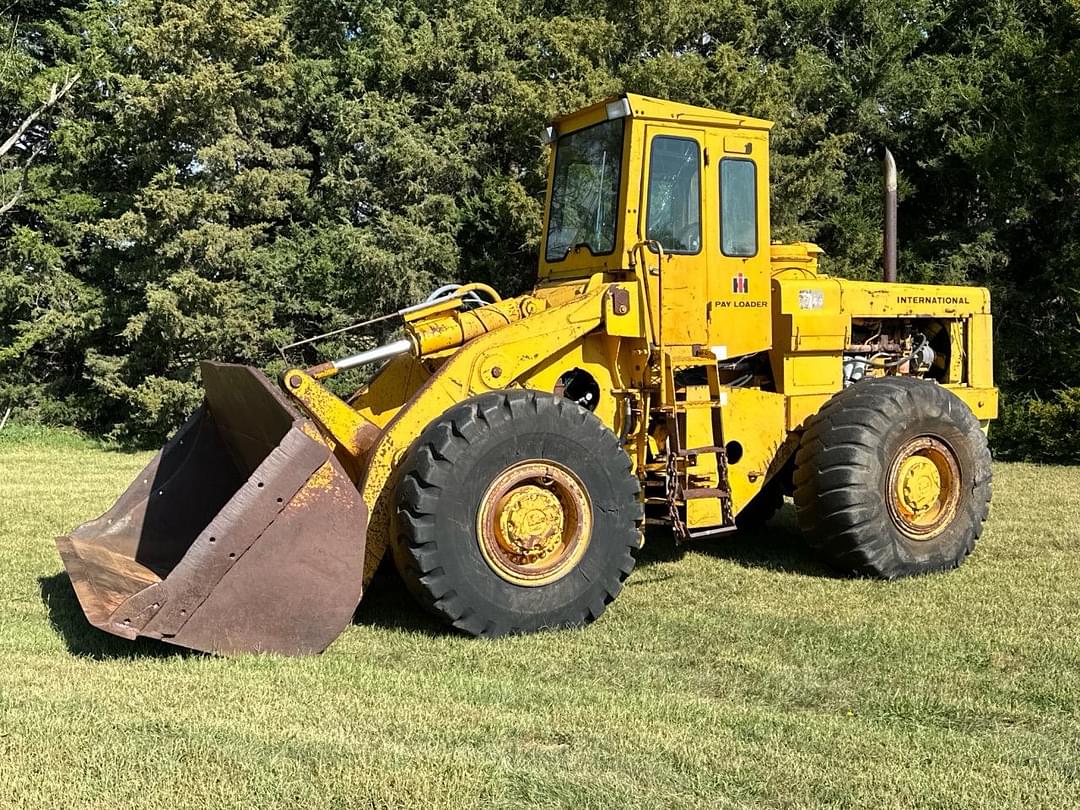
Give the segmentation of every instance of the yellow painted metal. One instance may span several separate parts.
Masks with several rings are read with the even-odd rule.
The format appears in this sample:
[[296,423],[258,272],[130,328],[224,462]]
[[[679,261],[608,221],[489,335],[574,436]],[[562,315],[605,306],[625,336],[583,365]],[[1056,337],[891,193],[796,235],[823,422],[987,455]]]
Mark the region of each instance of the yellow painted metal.
[[564,528],[565,518],[558,498],[550,491],[535,485],[521,485],[507,496],[495,522],[495,530],[499,543],[526,558],[543,557],[553,549]]
[[942,490],[942,478],[937,466],[926,456],[913,455],[905,459],[898,469],[895,496],[900,504],[905,509],[916,519],[928,513],[930,509],[940,498]]
[[803,429],[810,417],[817,413],[832,396],[836,389],[832,389],[825,393],[815,394],[785,394],[786,404],[786,428],[789,432]]
[[626,283],[622,284],[613,284],[605,295],[604,308],[605,331],[608,335],[641,339],[646,334],[647,314],[642,298],[643,290],[637,284]]
[[796,246],[778,246],[774,251],[772,314],[775,348],[770,357],[778,391],[799,399],[789,407],[788,428],[795,429],[825,401],[813,398],[831,394],[842,386],[842,360],[845,347],[850,342],[852,320],[940,319],[947,327],[952,348],[945,383],[966,401],[980,420],[997,417],[997,398],[993,383],[989,292],[983,288],[851,281],[827,277],[816,273],[816,258],[799,265]]
[[353,459],[361,460],[382,433],[380,427],[367,419],[359,412],[318,383],[314,377],[300,369],[290,369],[282,377],[287,390],[318,423],[335,443]]
[[939,317],[943,318],[970,317],[976,314],[988,314],[990,310],[989,290],[974,287],[857,281],[843,280],[842,285],[843,311],[852,316],[887,318],[910,317]]
[[632,371],[629,365],[630,354],[621,350],[621,340],[597,333],[583,337],[553,353],[549,358],[545,358],[520,379],[520,384],[534,390],[553,392],[559,379],[566,373],[575,369],[582,370],[595,380],[602,394],[593,411],[601,420],[619,433],[623,430],[623,411],[620,407],[622,398],[609,393],[616,390],[622,390],[631,378]]
[[951,351],[948,358],[948,366],[945,379],[945,383],[958,384],[966,383],[965,376],[965,340],[966,320],[957,319],[948,321],[948,337],[950,347],[956,347],[960,350]]
[[[678,344],[682,345],[703,344],[708,340],[706,323],[699,306],[691,313],[692,302],[700,302],[707,299],[709,278],[707,258],[712,251],[703,244],[692,254],[674,252],[662,242],[651,246],[650,264],[655,264],[657,271],[649,273],[648,282],[660,309],[660,345]],[[701,191],[705,142],[705,129],[657,125],[650,123],[645,130],[643,178],[648,178],[652,170],[651,159],[653,142],[659,138],[675,138],[690,142],[696,147],[699,178],[697,194],[702,223],[708,220],[708,213],[703,207]],[[646,179],[641,184],[641,193],[635,241],[647,240],[646,220],[649,203],[649,185]],[[659,192],[667,197],[672,195],[671,190],[664,188]],[[629,215],[625,222],[632,221]]]
[[493,480],[482,497],[477,515],[477,540],[482,557],[497,575],[513,584],[535,587],[555,582],[570,572],[586,551],[592,536],[592,503],[584,485],[576,475],[564,466],[542,459],[532,459],[510,466]]
[[964,385],[945,385],[949,390],[967,404],[978,419],[983,420],[997,419],[999,407],[999,398],[998,389],[992,387],[982,388],[976,388]]
[[992,318],[989,313],[988,294],[987,292],[987,306],[983,313],[974,315],[969,320],[967,345],[968,369],[968,381],[971,386],[977,388],[993,386],[993,361]]
[[526,297],[511,299],[475,309],[465,310],[457,308],[426,319],[408,319],[405,330],[412,339],[421,356],[431,355],[445,350],[454,348],[482,334],[495,330],[529,315],[534,314],[546,305],[541,298]]
[[[626,135],[623,152],[619,196],[620,222],[613,252],[603,256],[593,256],[588,250],[572,251],[566,258],[556,262],[548,262],[541,251],[539,274],[541,280],[583,276],[594,272],[617,271],[627,268],[630,254],[644,238],[645,187],[643,171],[652,137],[664,133],[686,136],[693,129],[702,147],[710,150],[709,178],[702,178],[701,188],[713,187],[723,143],[704,142],[707,133],[726,132],[737,138],[753,140],[766,161],[759,170],[759,227],[763,236],[759,241],[761,251],[767,252],[768,239],[767,134],[772,125],[770,121],[633,94],[625,94],[631,115],[625,119]],[[556,120],[552,123],[559,133],[567,133],[608,120],[608,105],[616,100],[608,99]],[[549,162],[548,187],[549,198],[554,172],[554,159]],[[709,213],[715,213],[714,193],[708,189]],[[706,230],[713,228],[713,218],[703,208]],[[694,321],[704,323],[704,312],[693,311]],[[548,221],[546,211],[543,227],[547,233]],[[704,250],[700,261],[706,261]]]
[[[789,435],[785,422],[786,397],[781,394],[750,388],[722,388],[720,412],[723,426],[723,438],[729,449],[728,481],[732,494],[733,511],[737,514],[779,470],[788,457],[784,444]],[[737,450],[738,460],[732,461],[732,450]]]
[[780,244],[775,243],[770,246],[770,256],[773,277],[802,278],[814,279],[817,275],[819,261],[824,252],[819,246],[808,242],[797,242]]
[[959,464],[955,454],[945,442],[933,436],[920,436],[907,443],[899,452],[891,465],[886,492],[888,510],[895,525],[908,537],[919,541],[931,539],[939,534],[947,527],[954,516],[960,500],[961,478]]
[[[714,401],[708,385],[691,385],[686,387],[685,395],[679,427],[679,446],[688,451],[698,448],[715,446],[721,439],[716,428]],[[688,481],[690,488],[715,488],[719,486],[717,454],[706,451],[687,458]],[[689,499],[685,506],[687,527],[691,529],[719,526],[723,524],[722,503],[716,498]]]
[[349,398],[348,403],[362,417],[375,424],[381,429],[413,398],[430,376],[430,372],[422,361],[406,353],[388,361],[369,383],[358,390]]
[[[707,139],[710,162],[704,179],[707,207],[705,219],[708,251],[708,295],[704,302],[708,333],[706,345],[719,360],[770,350],[773,342],[770,307],[771,254],[770,249],[769,160],[768,128],[741,123],[732,127],[737,136],[726,135],[727,128],[710,129]],[[720,175],[727,161],[742,161],[753,165],[755,182],[756,253],[748,257],[729,257],[724,254],[721,243]],[[685,309],[698,311],[692,315],[699,319],[702,300],[685,302]]]

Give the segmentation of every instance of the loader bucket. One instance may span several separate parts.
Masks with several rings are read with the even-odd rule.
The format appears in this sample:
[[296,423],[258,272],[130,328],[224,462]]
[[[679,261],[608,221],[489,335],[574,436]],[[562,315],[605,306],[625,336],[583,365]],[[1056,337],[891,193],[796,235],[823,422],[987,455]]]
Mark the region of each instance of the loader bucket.
[[349,624],[362,592],[367,509],[357,489],[312,422],[300,415],[264,374],[247,366],[203,363],[206,400],[156,456],[108,512],[56,541],[84,614],[95,627],[126,638],[151,637],[196,650],[220,653],[265,651],[294,654],[321,652]]

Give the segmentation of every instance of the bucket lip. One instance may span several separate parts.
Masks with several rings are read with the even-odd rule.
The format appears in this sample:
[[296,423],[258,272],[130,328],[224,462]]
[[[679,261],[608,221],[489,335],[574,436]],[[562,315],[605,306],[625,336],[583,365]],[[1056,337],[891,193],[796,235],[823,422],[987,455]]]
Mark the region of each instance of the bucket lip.
[[275,382],[259,368],[246,364],[202,360],[200,364],[200,372],[205,380],[207,368],[212,369],[211,374],[220,369],[243,369],[259,380],[285,410],[296,420],[303,420],[307,418],[297,409],[295,404]]
[[[225,373],[233,373],[237,370],[242,370],[258,381],[265,390],[291,419],[293,429],[303,429],[304,423],[315,424],[307,415],[300,411],[296,403],[267,375],[259,368],[245,364],[202,360],[200,364],[200,373],[202,378],[204,391],[206,391],[206,379],[220,373],[224,370],[229,370]],[[196,416],[202,408],[213,415],[213,408],[208,396],[204,392],[204,397],[201,405],[188,421]],[[166,447],[183,432],[183,427],[167,441]]]
[[[83,558],[77,545],[79,541],[70,535],[54,537],[55,543],[77,599],[88,622],[97,628],[128,639],[135,639],[138,634],[136,628],[114,625],[110,621],[117,608],[109,609],[93,577],[89,575],[87,561]],[[134,593],[140,592],[156,583],[149,580],[147,585]]]

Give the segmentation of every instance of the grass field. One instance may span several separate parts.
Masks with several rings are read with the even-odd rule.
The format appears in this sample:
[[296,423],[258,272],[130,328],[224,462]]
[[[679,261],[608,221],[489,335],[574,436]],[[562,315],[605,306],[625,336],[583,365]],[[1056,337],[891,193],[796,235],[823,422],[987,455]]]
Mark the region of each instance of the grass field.
[[729,538],[681,552],[665,536],[654,537],[622,595],[600,622],[585,630],[489,642],[448,635],[419,612],[392,576],[380,577],[347,632],[321,658],[248,657],[227,659],[181,653],[164,644],[116,640],[87,626],[61,567],[52,539],[109,506],[149,456],[108,452],[72,436],[7,428],[0,436],[0,807],[214,808],[219,807],[679,807],[1064,808],[1080,804],[1080,469],[998,464],[991,520],[975,556],[953,574],[891,584],[833,577],[800,544],[789,507],[766,533]]

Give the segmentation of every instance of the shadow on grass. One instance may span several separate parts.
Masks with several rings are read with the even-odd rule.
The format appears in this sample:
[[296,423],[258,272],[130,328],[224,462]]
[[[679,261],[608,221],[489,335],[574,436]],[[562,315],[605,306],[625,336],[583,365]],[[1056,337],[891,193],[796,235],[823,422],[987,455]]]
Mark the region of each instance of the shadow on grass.
[[[636,571],[640,573],[657,564],[677,561],[687,555],[698,554],[729,561],[744,567],[832,579],[840,575],[818,559],[808,547],[795,526],[793,508],[786,506],[767,526],[751,531],[740,531],[678,546],[669,530],[658,527],[648,530],[645,545],[638,556]],[[70,653],[99,660],[202,655],[198,653],[151,639],[139,638],[133,642],[113,636],[90,625],[83,613],[67,575],[62,572],[39,579],[41,598],[48,611],[50,623],[62,637]],[[387,554],[354,614],[353,624],[422,634],[437,637],[456,633],[426,611],[412,598]],[[643,577],[632,576],[627,586],[650,584],[669,578],[654,571]]]
[[[677,544],[670,530],[662,527],[651,527],[646,533],[646,544],[638,556],[636,568],[641,569],[657,563],[672,562],[691,554],[698,554],[729,561],[744,567],[825,578],[837,578],[843,576],[822,561],[809,547],[796,526],[793,505],[785,503],[784,507],[767,525],[750,530],[741,530],[683,544]],[[656,577],[650,577],[649,582],[657,581]]]
[[98,660],[183,657],[203,655],[199,653],[152,639],[142,638],[131,641],[114,636],[91,625],[86,618],[66,573],[62,572],[38,579],[41,599],[46,608],[51,626],[60,634],[69,652],[75,655]]
[[388,553],[378,568],[353,617],[353,624],[418,633],[434,637],[457,634],[457,632],[426,611],[412,596],[397,571]]
[[[647,532],[645,546],[638,555],[634,575],[627,583],[628,587],[659,582],[676,575],[652,572],[637,576],[656,564],[677,561],[688,555],[698,554],[729,561],[744,567],[822,578],[836,578],[844,576],[820,560],[808,546],[796,527],[793,506],[787,504],[767,526],[752,530],[745,530],[680,545],[676,544],[670,529],[655,526]],[[381,564],[354,615],[353,624],[421,633],[432,637],[455,633],[416,603],[398,574],[388,554]]]

